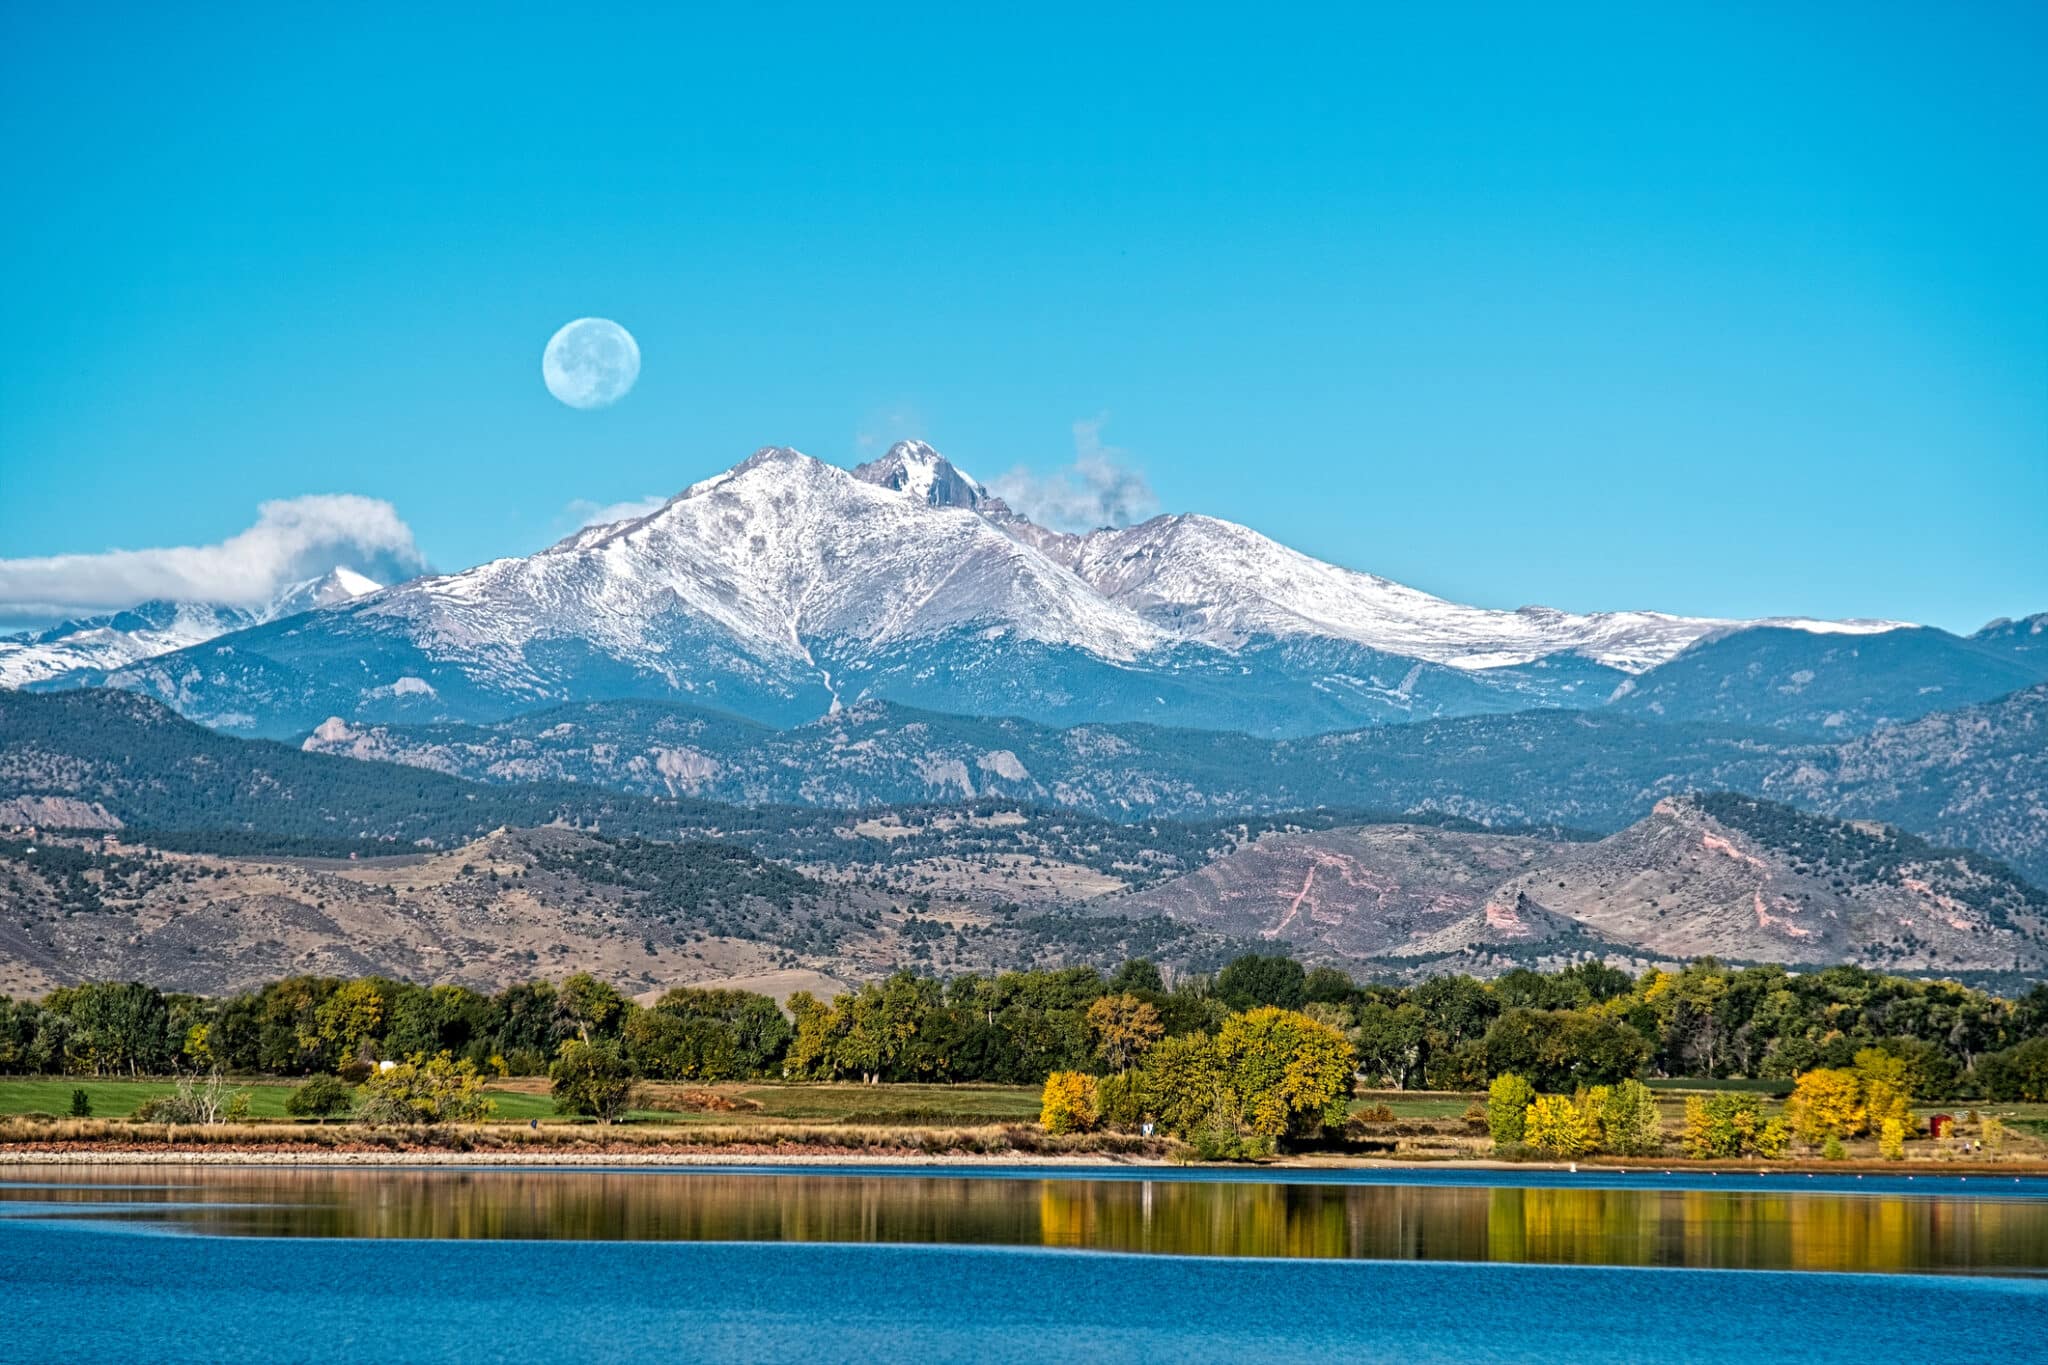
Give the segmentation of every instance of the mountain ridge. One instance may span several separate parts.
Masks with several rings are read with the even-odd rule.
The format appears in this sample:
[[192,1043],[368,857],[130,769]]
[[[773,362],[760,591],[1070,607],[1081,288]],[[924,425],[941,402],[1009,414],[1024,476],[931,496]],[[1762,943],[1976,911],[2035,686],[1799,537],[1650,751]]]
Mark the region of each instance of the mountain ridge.
[[1790,673],[1843,669],[1859,678],[1855,707],[1785,705],[1766,692],[1738,704],[1790,731],[1911,719],[1939,705],[1981,700],[2048,673],[2048,659],[1928,631],[1914,690],[1892,687],[1852,644],[1906,632],[1893,622],[1731,621],[1644,612],[1501,611],[1460,605],[1384,579],[1314,560],[1234,523],[1188,513],[1073,536],[1033,525],[924,443],[904,443],[853,472],[769,446],[638,518],[581,530],[544,550],[406,584],[157,657],[39,685],[110,685],[142,691],[210,724],[242,734],[300,735],[332,716],[358,722],[487,721],[565,701],[631,697],[676,698],[786,726],[862,699],[883,698],[966,715],[1016,715],[1047,722],[1165,719],[1196,727],[1293,736],[1390,721],[1561,707],[1737,706],[1698,687],[1660,690],[1663,670],[1733,637],[1791,636]]
[[1424,721],[1283,740],[1135,723],[1057,728],[1012,718],[960,717],[870,700],[786,730],[671,703],[631,701],[569,705],[482,726],[372,726],[331,718],[300,742],[311,750],[406,763],[484,781],[569,780],[657,796],[838,806],[991,798],[1063,806],[1111,819],[1194,818],[1318,808],[1440,812],[1491,825],[1571,826],[1606,833],[1646,814],[1658,799],[1703,790],[1734,790],[1835,817],[1880,819],[1952,846],[1975,848],[2048,882],[2048,686],[2040,683],[1994,701],[1830,741],[1725,724],[1673,723],[1642,712],[1554,710]]
[[318,576],[286,585],[267,603],[251,606],[155,599],[117,612],[65,620],[52,627],[0,636],[0,687],[16,688],[82,670],[110,670],[193,646],[240,629],[347,602],[381,590],[383,585],[345,566],[337,566]]

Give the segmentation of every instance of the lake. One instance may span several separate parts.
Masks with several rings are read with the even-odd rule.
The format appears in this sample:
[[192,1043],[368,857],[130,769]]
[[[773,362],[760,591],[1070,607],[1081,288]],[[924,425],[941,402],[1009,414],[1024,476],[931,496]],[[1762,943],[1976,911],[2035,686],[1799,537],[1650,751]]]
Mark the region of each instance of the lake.
[[2032,1360],[2048,1336],[2048,1180],[1449,1171],[1229,1172],[1145,1169],[718,1169],[0,1167],[0,1349],[9,1359],[104,1359],[112,1352],[318,1360],[528,1358],[569,1354],[678,1359],[1135,1359],[1636,1360],[1868,1359],[1902,1352]]

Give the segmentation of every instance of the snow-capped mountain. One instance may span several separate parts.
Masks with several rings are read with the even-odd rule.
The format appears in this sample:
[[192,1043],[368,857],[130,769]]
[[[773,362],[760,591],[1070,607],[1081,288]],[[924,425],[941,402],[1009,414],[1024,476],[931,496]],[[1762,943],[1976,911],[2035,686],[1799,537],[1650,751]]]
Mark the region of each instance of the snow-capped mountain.
[[21,687],[78,670],[113,671],[146,659],[199,644],[228,633],[309,610],[333,606],[379,590],[383,586],[345,567],[338,567],[319,577],[286,586],[272,602],[256,607],[156,600],[116,613],[66,621],[45,630],[0,636],[0,687]]
[[[1539,607],[1506,612],[1455,604],[1391,581],[1320,562],[1230,522],[1187,514],[1076,536],[1036,527],[924,443],[907,442],[851,472],[783,448],[767,448],[638,519],[586,528],[543,551],[358,597],[314,615],[262,622],[222,639],[109,671],[102,680],[154,694],[190,715],[245,732],[300,735],[333,715],[352,720],[489,720],[554,702],[629,697],[676,698],[783,725],[871,696],[956,713],[1023,716],[1054,723],[1139,719],[1270,734],[1299,734],[1416,717],[1609,704],[1690,648],[1768,623],[1793,640],[1846,639],[1830,667],[1856,669],[1854,639],[1898,628],[1885,622],[1735,622],[1637,612],[1578,615]],[[1978,667],[1982,651],[1937,631],[1915,696]],[[1982,698],[1951,691],[1909,713]],[[1881,696],[1856,715],[1892,716]],[[1645,690],[1668,715],[1670,691]]]
[[1315,560],[1238,524],[1199,514],[1162,515],[1130,528],[1104,528],[1081,537],[1049,531],[1029,523],[924,442],[905,442],[853,474],[931,505],[971,509],[1072,571],[1108,600],[1123,605],[1178,638],[1234,650],[1259,637],[1305,637],[1345,641],[1390,654],[1468,669],[1494,669],[1567,653],[1633,674],[1662,664],[1699,639],[1747,626],[1772,625],[1819,633],[1877,633],[1905,623],[1782,618],[1750,622],[1635,611],[1577,615],[1538,605],[1509,611],[1464,606],[1380,577]]

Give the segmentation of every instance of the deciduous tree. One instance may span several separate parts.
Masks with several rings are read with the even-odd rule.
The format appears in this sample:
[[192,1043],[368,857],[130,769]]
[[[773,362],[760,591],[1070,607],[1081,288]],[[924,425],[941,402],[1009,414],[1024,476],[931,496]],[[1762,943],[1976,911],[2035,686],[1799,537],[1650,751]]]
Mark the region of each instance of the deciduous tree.
[[1047,1133],[1056,1135],[1089,1131],[1095,1127],[1098,1119],[1096,1079],[1089,1074],[1070,1071],[1057,1071],[1048,1076],[1042,1093],[1041,1124]]

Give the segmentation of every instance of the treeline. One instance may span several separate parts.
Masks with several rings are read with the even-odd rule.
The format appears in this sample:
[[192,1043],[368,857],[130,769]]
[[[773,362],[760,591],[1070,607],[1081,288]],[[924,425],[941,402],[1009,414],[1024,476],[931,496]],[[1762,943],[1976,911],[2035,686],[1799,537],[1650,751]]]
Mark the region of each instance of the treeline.
[[1554,1094],[1655,1076],[1790,1082],[1817,1069],[1850,1069],[1871,1048],[1899,1061],[1912,1094],[1927,1098],[2048,1099],[2048,984],[2015,1001],[1947,982],[1912,980],[1844,966],[1800,975],[1773,966],[1731,969],[1710,961],[1635,976],[1592,959],[1552,973],[1520,969],[1490,982],[1452,975],[1405,987],[1356,983],[1341,971],[1250,953],[1209,974],[1168,981],[1153,963],[1135,958],[1108,975],[1089,967],[936,978],[901,972],[825,1003],[800,992],[781,1011],[766,997],[737,991],[678,989],[645,1008],[588,975],[513,986],[492,994],[384,980],[293,977],[224,1000],[163,993],[140,983],[102,983],[58,990],[38,1001],[0,999],[0,1071],[64,1074],[155,1074],[212,1069],[282,1075],[343,1074],[374,1061],[443,1054],[506,1074],[544,1075],[572,1040],[599,1050],[636,1078],[717,1081],[752,1077],[1039,1084],[1056,1071],[1110,1075],[1132,1070],[1161,1039],[1220,1036],[1229,1019],[1268,1005],[1300,1013],[1344,1037],[1364,1085],[1400,1089],[1479,1090],[1506,1073]]

